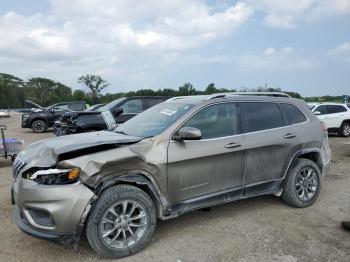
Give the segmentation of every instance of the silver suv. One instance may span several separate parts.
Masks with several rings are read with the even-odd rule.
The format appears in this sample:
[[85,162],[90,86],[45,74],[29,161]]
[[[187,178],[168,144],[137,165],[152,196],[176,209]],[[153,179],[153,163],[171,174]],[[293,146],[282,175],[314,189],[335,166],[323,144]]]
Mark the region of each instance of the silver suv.
[[303,101],[281,96],[274,97],[267,94],[260,96],[222,94],[210,96],[197,96],[173,98],[149,109],[121,125],[113,132],[102,131],[43,140],[27,146],[19,155],[14,164],[13,202],[16,207],[16,223],[21,230],[33,236],[63,243],[77,243],[84,228],[92,249],[102,256],[116,258],[132,255],[142,249],[150,240],[158,219],[169,219],[190,211],[235,200],[268,194],[279,196],[287,203],[296,207],[307,207],[315,202],[320,192],[321,177],[327,173],[330,165],[330,153],[327,134],[323,124],[318,120]]

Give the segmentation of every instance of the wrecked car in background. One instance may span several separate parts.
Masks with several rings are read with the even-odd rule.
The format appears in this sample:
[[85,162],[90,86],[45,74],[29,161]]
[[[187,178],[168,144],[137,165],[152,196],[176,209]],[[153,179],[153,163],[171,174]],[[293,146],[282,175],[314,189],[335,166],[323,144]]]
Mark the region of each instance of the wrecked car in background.
[[134,97],[125,97],[117,99],[104,106],[92,111],[70,112],[65,113],[54,125],[53,133],[58,136],[74,134],[88,132],[106,130],[110,130],[114,128],[119,124],[123,123],[145,110],[168,99],[170,97],[156,96],[136,96]]
[[18,156],[14,164],[12,198],[15,205],[16,223],[21,230],[33,236],[63,243],[78,243],[83,229],[92,248],[101,256],[113,258],[129,256],[139,251],[150,241],[158,219],[170,219],[190,211],[226,202],[268,194],[280,196],[287,204],[301,208],[313,205],[320,193],[321,177],[327,174],[331,160],[327,131],[303,101],[267,93],[262,96],[226,94],[172,98],[145,111],[116,128],[114,132],[102,131],[42,140],[26,147]]
[[29,112],[22,114],[22,118],[21,127],[24,128],[31,128],[34,132],[39,133],[45,132],[48,128],[53,127],[55,121],[61,117],[64,113],[69,112],[81,110],[86,110],[86,101],[78,101],[66,102],[58,103],[48,107],[43,107],[29,100],[25,100],[26,104],[30,104],[36,107]]

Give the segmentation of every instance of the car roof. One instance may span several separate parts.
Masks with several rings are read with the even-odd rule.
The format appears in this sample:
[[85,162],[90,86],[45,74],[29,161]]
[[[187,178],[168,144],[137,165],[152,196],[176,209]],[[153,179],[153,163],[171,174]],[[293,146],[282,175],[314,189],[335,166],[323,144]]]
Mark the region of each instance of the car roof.
[[346,106],[346,104],[342,103],[326,102],[320,102],[316,103],[308,103],[308,105],[318,106],[321,105],[337,105]]
[[266,93],[262,93],[262,95],[255,94],[246,93],[248,94],[236,93],[222,93],[224,94],[204,95],[185,96],[179,97],[174,97],[167,100],[166,102],[190,104],[195,105],[203,103],[207,103],[221,101],[257,101],[278,102],[291,102],[295,99],[288,96],[277,96],[274,92],[272,96]]

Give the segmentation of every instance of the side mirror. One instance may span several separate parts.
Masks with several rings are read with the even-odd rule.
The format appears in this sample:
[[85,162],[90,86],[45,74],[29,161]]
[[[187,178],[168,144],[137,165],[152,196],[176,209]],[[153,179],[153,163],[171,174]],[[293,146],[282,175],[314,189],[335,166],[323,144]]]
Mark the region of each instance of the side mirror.
[[117,108],[113,110],[113,115],[116,117],[122,114],[123,112],[123,108]]
[[51,108],[50,111],[50,113],[54,114],[55,113],[55,109],[53,108]]
[[181,128],[180,128],[174,137],[174,140],[182,141],[183,140],[200,140],[201,138],[201,132],[198,128],[190,127],[183,127]]
[[314,114],[317,115],[321,115],[321,112],[319,111],[314,111]]

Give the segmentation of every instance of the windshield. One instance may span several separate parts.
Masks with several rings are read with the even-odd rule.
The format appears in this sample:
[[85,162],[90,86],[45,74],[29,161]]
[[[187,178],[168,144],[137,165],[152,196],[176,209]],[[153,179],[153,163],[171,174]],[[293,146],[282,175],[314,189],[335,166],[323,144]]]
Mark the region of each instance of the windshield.
[[315,105],[308,104],[309,109],[311,110],[315,108]]
[[104,106],[97,109],[96,111],[99,112],[103,112],[109,110],[110,110],[115,107],[115,106],[127,98],[120,98],[118,99],[117,99],[111,102]]
[[119,126],[115,130],[116,132],[121,133],[128,135],[140,137],[151,137],[159,134],[167,128],[184,114],[191,109],[193,105],[177,103],[161,103],[139,114],[123,124]]

